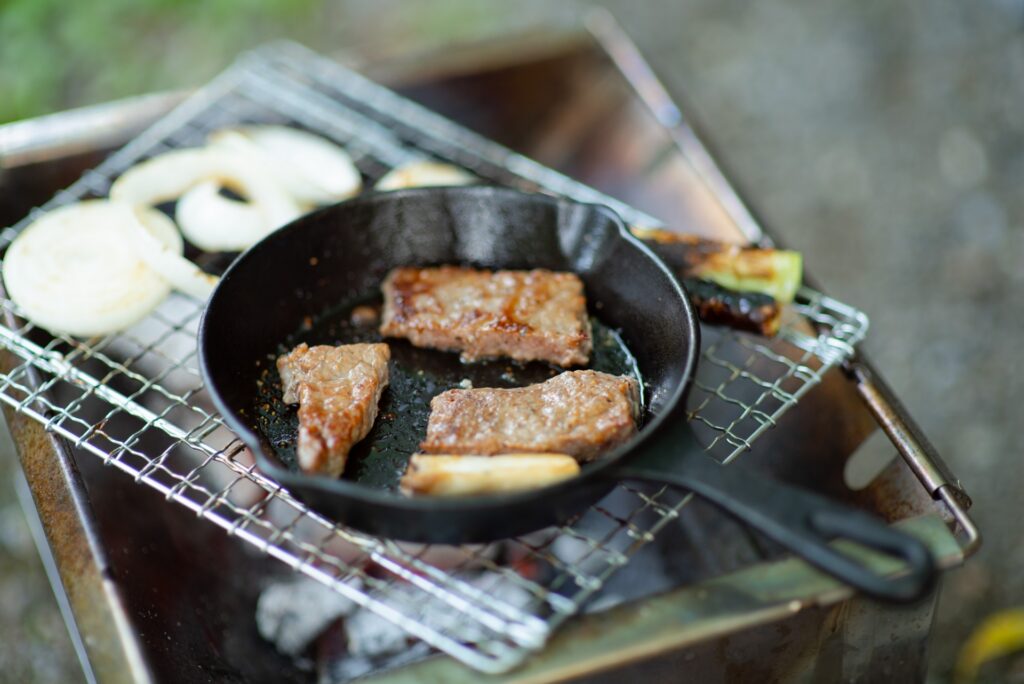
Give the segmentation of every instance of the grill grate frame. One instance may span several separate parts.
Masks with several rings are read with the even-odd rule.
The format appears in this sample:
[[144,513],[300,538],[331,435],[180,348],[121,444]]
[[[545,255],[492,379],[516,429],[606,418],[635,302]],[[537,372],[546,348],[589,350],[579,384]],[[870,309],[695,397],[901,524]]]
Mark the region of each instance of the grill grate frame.
[[[496,673],[508,670],[541,646],[556,627],[579,610],[630,557],[674,519],[690,498],[669,489],[620,485],[613,494],[568,525],[493,545],[451,548],[404,545],[358,533],[313,513],[276,483],[258,472],[240,442],[226,429],[203,390],[194,342],[203,303],[174,292],[154,313],[126,332],[84,340],[51,335],[22,320],[15,304],[4,295],[0,342],[17,360],[0,378],[0,400],[195,514],[399,626],[413,636],[479,670]],[[201,144],[210,130],[241,123],[282,123],[306,128],[343,144],[371,182],[396,165],[421,157],[453,162],[490,181],[610,205],[629,223],[654,227],[658,220],[490,141],[298,45],[285,42],[250,53],[142,134],[16,225],[0,232],[0,250],[6,249],[18,232],[45,212],[74,201],[105,196],[111,182],[132,164],[169,149]],[[695,430],[711,455],[727,463],[745,452],[836,365],[849,358],[869,327],[864,313],[804,287],[782,332],[772,341],[730,331],[706,330],[702,359],[688,406]],[[525,602],[503,598],[497,587],[474,584],[479,568],[512,587]],[[550,569],[542,578],[524,576],[521,563],[505,563],[512,556]],[[560,539],[571,541],[576,553],[570,563],[554,551]],[[204,266],[224,265],[219,255],[198,254],[195,259]],[[454,614],[458,619],[437,621],[439,611]]]

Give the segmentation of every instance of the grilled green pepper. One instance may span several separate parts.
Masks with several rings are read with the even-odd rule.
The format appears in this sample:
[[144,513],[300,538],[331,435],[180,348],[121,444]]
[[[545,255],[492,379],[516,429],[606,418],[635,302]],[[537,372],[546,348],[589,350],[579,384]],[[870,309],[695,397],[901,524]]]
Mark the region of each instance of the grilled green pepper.
[[664,230],[634,228],[633,233],[646,242],[683,278],[694,278],[714,282],[727,289],[739,292],[756,292],[769,295],[782,304],[791,303],[802,281],[802,257],[799,252],[732,245]]

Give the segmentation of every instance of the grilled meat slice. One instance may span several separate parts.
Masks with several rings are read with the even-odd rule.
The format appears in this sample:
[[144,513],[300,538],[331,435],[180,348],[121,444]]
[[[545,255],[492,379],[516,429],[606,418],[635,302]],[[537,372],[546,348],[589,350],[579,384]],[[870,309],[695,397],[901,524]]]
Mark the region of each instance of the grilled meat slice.
[[416,454],[411,457],[408,468],[401,481],[401,491],[407,495],[422,494],[441,496],[462,496],[517,491],[542,487],[577,475],[580,469],[576,460],[565,454],[534,453],[530,454],[511,454],[495,456],[463,455],[432,455]]
[[432,399],[426,437],[419,447],[426,453],[493,455],[497,454],[557,452],[570,455],[581,461],[591,460],[601,452],[623,443],[636,433],[640,406],[637,380],[584,369],[564,372],[545,382],[526,387],[510,389],[488,388],[446,391]]
[[488,271],[449,266],[436,268],[398,268],[391,271],[383,283],[384,305],[381,333],[386,336],[406,338],[416,346],[459,351],[464,361],[504,356],[523,361],[542,360],[564,366],[585,365],[588,361],[592,343],[582,281],[574,274],[542,270],[524,271]]
[[285,403],[298,403],[299,432],[297,453],[300,467],[305,472],[341,476],[350,448],[365,436],[373,426],[381,393],[388,383],[388,363],[390,352],[387,344],[360,344],[310,347],[303,343],[276,361],[282,381]]

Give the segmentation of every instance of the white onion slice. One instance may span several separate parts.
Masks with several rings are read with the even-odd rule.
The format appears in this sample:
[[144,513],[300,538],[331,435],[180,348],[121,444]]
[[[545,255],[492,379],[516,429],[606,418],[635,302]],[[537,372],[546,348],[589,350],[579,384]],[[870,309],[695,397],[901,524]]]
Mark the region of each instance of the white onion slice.
[[128,216],[127,222],[131,228],[126,233],[128,243],[132,249],[147,266],[161,276],[177,290],[201,300],[207,299],[219,281],[218,277],[204,272],[196,264],[181,256],[181,250],[172,250],[153,229],[151,224],[143,219],[150,210],[143,207],[134,207],[121,203],[115,203],[119,210]]
[[177,199],[199,183],[213,181],[238,192],[261,209],[271,229],[291,221],[302,213],[301,205],[260,165],[255,165],[243,155],[235,154],[222,148],[207,147],[170,151],[147,160],[129,169],[114,182],[110,190],[110,198],[133,206],[144,205],[150,206]]
[[214,147],[219,147],[250,155],[261,162],[291,196],[301,203],[312,204],[325,204],[343,200],[358,194],[362,186],[362,176],[344,149],[325,138],[294,128],[265,125],[219,130],[210,135],[210,141]]
[[277,226],[270,226],[265,215],[255,203],[234,200],[220,194],[220,186],[215,181],[205,181],[192,188],[179,199],[175,211],[175,219],[186,239],[204,251],[241,251],[258,241]]
[[478,181],[479,179],[461,168],[448,164],[424,160],[411,162],[393,169],[379,180],[375,186],[376,190],[387,191],[415,187],[467,185]]
[[166,297],[170,289],[168,282],[145,264],[126,238],[135,229],[133,224],[143,224],[152,241],[169,254],[180,255],[183,246],[180,236],[172,221],[156,210],[143,210],[138,219],[123,207],[103,200],[90,200],[55,209],[31,224],[14,240],[3,259],[3,277],[7,292],[28,319],[52,332],[81,336],[101,335],[125,329],[140,320]]
[[573,457],[556,453],[513,453],[493,456],[467,455],[437,455],[413,454],[400,483],[401,490],[405,495],[424,494],[439,496],[463,496],[518,491],[543,487],[577,475],[581,468]]

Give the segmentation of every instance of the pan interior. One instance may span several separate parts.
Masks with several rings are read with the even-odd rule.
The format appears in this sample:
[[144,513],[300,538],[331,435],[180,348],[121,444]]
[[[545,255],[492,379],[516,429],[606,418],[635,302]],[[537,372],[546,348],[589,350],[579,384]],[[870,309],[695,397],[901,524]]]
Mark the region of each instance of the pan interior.
[[[520,387],[544,381],[565,370],[554,365],[538,362],[524,363],[503,359],[463,364],[456,353],[414,347],[405,340],[388,339],[391,355],[388,386],[382,394],[374,427],[350,452],[342,478],[375,488],[395,491],[409,459],[425,435],[430,409],[430,400],[439,393],[456,387]],[[282,343],[276,353],[284,354],[299,343],[332,345],[383,341],[377,329],[378,321],[352,315],[355,307],[371,307],[378,312],[381,302],[379,293],[369,293],[336,306],[314,319],[310,319]],[[280,379],[273,359],[267,359],[257,382],[254,409],[257,426],[283,464],[292,471],[297,471],[296,452],[298,426],[297,405],[284,405]],[[619,334],[591,315],[594,347],[589,368],[613,374],[634,376],[643,388],[636,361]]]

